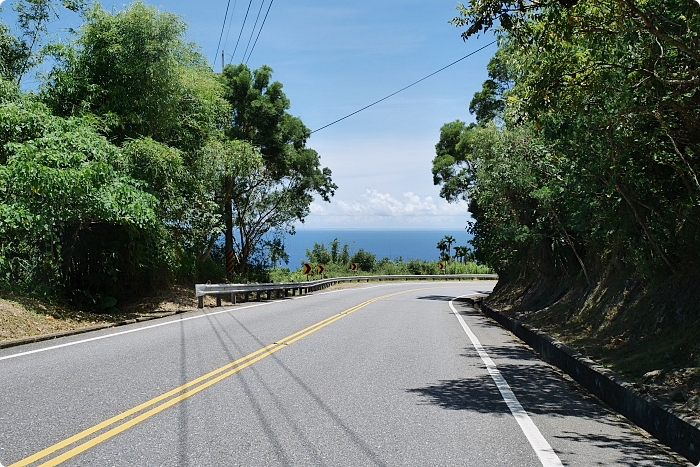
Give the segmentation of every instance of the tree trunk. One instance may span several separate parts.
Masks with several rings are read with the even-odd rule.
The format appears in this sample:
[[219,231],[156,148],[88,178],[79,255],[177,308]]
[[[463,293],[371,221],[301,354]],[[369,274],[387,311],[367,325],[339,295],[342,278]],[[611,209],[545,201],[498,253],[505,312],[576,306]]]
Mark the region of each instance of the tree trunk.
[[225,221],[225,252],[226,274],[228,280],[233,280],[235,268],[233,245],[233,214],[231,198],[233,180],[230,178],[226,178],[225,183],[224,211]]
[[642,229],[653,248],[661,257],[672,272],[676,272],[674,267],[671,261],[658,244],[647,225],[642,216],[638,211],[634,203],[621,187],[620,183],[616,181],[616,188],[632,211],[636,220]]

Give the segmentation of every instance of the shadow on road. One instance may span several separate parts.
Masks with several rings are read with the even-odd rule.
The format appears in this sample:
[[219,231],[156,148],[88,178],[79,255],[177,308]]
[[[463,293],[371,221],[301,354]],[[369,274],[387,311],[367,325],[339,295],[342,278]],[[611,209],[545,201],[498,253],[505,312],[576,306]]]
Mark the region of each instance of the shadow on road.
[[427,295],[425,296],[421,296],[416,298],[420,300],[442,301],[449,301],[454,299],[455,297],[454,296],[436,295]]
[[[589,465],[608,465],[614,459],[614,465],[631,466],[648,465],[667,467],[680,465],[662,452],[658,447],[647,441],[632,427],[631,423],[601,405],[600,401],[560,372],[546,364],[529,348],[514,342],[501,345],[482,345],[492,359],[518,399],[527,412],[534,415],[544,415],[561,419],[561,426],[565,426],[564,418],[576,418],[586,420],[581,433],[563,430],[552,437],[605,450],[605,461],[591,458]],[[407,389],[406,391],[419,396],[418,404],[433,404],[447,410],[466,410],[475,412],[510,416],[510,411],[474,347],[464,347],[465,368],[473,368],[470,372],[479,374],[466,378],[440,381],[423,387]],[[493,332],[491,328],[500,326],[463,302],[456,307],[461,315],[472,317],[468,325],[479,335],[483,332]],[[600,425],[611,427],[603,433]],[[473,367],[479,367],[483,371],[474,371]]]
[[[466,299],[461,298],[457,298],[453,295],[427,295],[425,296],[415,297],[420,300],[446,301],[448,302],[454,300],[456,304],[471,305]],[[491,291],[476,291],[472,293],[483,295],[489,295]]]
[[508,407],[501,397],[490,376],[470,379],[452,380],[443,380],[436,384],[420,388],[408,389],[407,392],[422,396],[422,404],[434,404],[448,410],[468,410],[476,412],[506,415],[510,413]]
[[[273,354],[269,356],[314,402],[348,437],[367,457],[364,461],[364,465],[375,465],[381,467],[387,466],[378,453],[357,433],[317,394],[294,372],[282,362],[278,356]],[[283,417],[288,426],[304,446],[309,454],[313,455],[313,465],[325,466],[329,464],[316,447],[314,441],[307,436],[295,417],[289,410],[284,400],[277,395],[275,390],[269,386],[256,367],[252,366],[247,369],[247,373],[256,379],[256,385],[267,393],[276,408],[279,415]],[[239,374],[238,381],[242,384],[248,401],[252,404],[268,438],[278,452],[280,465],[292,465],[291,461],[279,440],[275,428],[265,416],[251,385],[244,376]],[[229,352],[227,341],[241,353],[243,353],[232,334],[215,315],[210,322],[214,331],[223,347]],[[230,315],[240,328],[263,348],[266,344],[241,321],[234,316]],[[228,355],[232,360],[234,356]],[[221,334],[217,329],[221,329]]]
[[[623,433],[613,436],[589,433],[584,434],[568,431],[562,431],[560,435],[554,435],[554,438],[571,441],[587,445],[594,446],[600,449],[610,450],[616,452],[619,457],[616,461],[616,465],[620,465],[632,467],[636,467],[641,465],[659,467],[679,467],[679,465],[687,465],[668,459],[665,455],[661,454],[657,448],[652,445],[641,442],[639,434]],[[600,460],[592,463],[590,458],[588,465],[594,465],[605,466],[609,465],[610,460]]]

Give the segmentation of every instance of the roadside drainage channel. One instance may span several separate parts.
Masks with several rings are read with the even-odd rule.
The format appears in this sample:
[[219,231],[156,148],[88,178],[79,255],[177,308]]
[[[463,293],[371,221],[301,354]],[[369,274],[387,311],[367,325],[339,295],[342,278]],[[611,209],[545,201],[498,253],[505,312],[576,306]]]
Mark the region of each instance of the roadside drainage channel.
[[144,316],[132,319],[125,320],[114,323],[110,323],[92,326],[70,330],[53,333],[8,340],[0,341],[0,349],[8,348],[12,347],[70,336],[76,335],[84,333],[142,322],[166,317],[195,310],[189,309],[150,316]]
[[536,351],[546,361],[556,366],[566,373],[582,386],[610,407],[695,464],[700,463],[700,422],[663,407],[649,396],[640,393],[634,389],[632,381],[604,367],[550,336],[502,313],[488,306],[480,299],[470,300],[484,315],[496,321]]

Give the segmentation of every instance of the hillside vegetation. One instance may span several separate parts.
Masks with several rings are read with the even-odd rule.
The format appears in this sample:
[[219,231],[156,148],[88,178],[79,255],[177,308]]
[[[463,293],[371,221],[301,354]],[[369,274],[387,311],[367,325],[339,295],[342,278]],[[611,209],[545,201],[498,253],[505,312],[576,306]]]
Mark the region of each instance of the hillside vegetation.
[[496,30],[499,48],[488,66],[489,77],[469,105],[478,123],[451,122],[443,126],[433,162],[433,177],[447,201],[467,201],[474,220],[470,227],[477,260],[492,266],[502,278],[490,302],[584,347],[592,354],[636,378],[659,367],[694,372],[700,365],[700,305],[698,285],[700,266],[700,6],[695,0],[583,0],[563,1],[486,0],[459,6],[459,16],[452,20],[466,39],[489,30]]
[[[286,233],[307,216],[314,196],[328,201],[336,188],[329,169],[321,166],[319,155],[305,144],[311,132],[300,119],[287,113],[290,103],[267,65],[253,71],[243,64],[227,66],[221,74],[214,73],[196,45],[186,39],[186,25],[182,18],[137,1],[120,9],[104,10],[99,3],[20,0],[11,3],[17,14],[16,25],[0,25],[0,289],[64,302],[102,312],[113,312],[124,304],[176,282],[243,280],[249,273],[250,266],[269,246],[262,239],[271,232]],[[64,6],[80,14],[83,22],[69,41],[54,42],[47,33],[47,24],[65,12]],[[39,85],[35,92],[23,89],[23,80],[37,70]]]

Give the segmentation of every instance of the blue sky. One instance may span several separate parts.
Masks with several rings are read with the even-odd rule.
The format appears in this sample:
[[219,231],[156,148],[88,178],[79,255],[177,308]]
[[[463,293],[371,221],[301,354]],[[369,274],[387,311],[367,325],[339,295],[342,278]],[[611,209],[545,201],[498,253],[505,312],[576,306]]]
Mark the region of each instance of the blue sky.
[[[274,69],[273,78],[282,82],[292,105],[290,111],[313,130],[321,127],[389,94],[485,45],[493,40],[491,35],[462,42],[459,29],[447,23],[456,13],[457,0],[358,0],[352,1],[274,0],[266,23],[248,64],[254,68],[266,63]],[[433,229],[464,228],[468,216],[466,204],[449,205],[438,197],[439,188],[432,184],[431,164],[441,125],[456,119],[472,121],[467,105],[486,77],[486,64],[495,51],[494,45],[454,66],[375,106],[330,127],[313,134],[307,144],[319,152],[323,165],[332,168],[334,181],[339,187],[331,203],[315,202],[303,228],[414,228]],[[218,72],[221,58],[215,56],[227,1],[223,0],[147,2],[182,16],[189,25],[188,37],[199,44]],[[232,54],[248,4],[247,0],[231,0],[233,22],[224,50]],[[249,16],[233,61],[240,61],[262,0],[252,0]],[[10,23],[12,0],[5,0],[0,17]],[[65,16],[59,26],[78,26],[79,18]],[[126,2],[103,2],[105,8],[121,8]],[[265,0],[258,27],[270,2]]]

